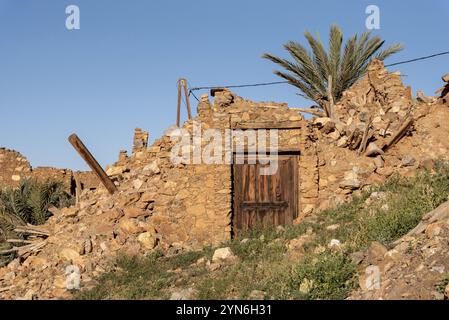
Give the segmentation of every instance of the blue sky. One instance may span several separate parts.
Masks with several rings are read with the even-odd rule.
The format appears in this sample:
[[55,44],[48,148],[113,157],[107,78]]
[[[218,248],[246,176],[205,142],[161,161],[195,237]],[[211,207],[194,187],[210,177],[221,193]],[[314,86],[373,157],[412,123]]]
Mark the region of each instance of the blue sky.
[[[85,165],[68,143],[66,138],[73,132],[78,134],[103,166],[116,161],[120,149],[130,149],[133,129],[139,127],[150,132],[151,139],[159,137],[165,128],[173,124],[176,117],[176,82],[179,77],[186,77],[192,86],[234,84],[275,81],[279,80],[272,72],[276,67],[270,62],[259,57],[265,52],[285,56],[282,46],[288,39],[304,42],[303,31],[319,32],[325,42],[331,23],[339,24],[346,35],[365,31],[365,9],[370,3],[379,6],[381,15],[381,29],[376,31],[389,44],[400,42],[406,46],[404,51],[388,60],[389,63],[449,50],[446,32],[449,15],[449,1],[436,1],[323,1],[250,1],[234,0],[222,1],[206,0],[184,1],[102,0],[0,0],[0,146],[16,149],[24,154],[34,166],[51,166],[76,169],[86,169]],[[428,96],[441,86],[441,75],[448,72],[449,55],[434,59],[396,67],[405,75],[404,83],[412,85],[414,92],[422,88]],[[288,102],[291,107],[309,106],[311,102],[299,99],[294,88],[286,85],[233,90],[238,94],[251,100]],[[81,29],[69,31],[65,27],[65,7],[73,4],[79,6],[81,14]],[[193,110],[197,103],[192,98]]]

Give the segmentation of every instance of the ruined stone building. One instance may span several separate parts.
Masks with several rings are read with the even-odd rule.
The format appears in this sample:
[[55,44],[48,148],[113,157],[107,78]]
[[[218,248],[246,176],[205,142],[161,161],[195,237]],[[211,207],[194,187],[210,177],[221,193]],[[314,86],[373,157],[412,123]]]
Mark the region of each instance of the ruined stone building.
[[[96,179],[83,194],[84,205],[81,210],[106,212],[110,209],[125,213],[125,217],[110,225],[111,230],[123,228],[137,233],[150,230],[157,236],[157,243],[163,246],[199,247],[205,244],[217,244],[249,229],[296,223],[321,210],[349,200],[352,195],[373,184],[384,182],[394,171],[402,175],[412,174],[418,166],[431,167],[435,159],[447,159],[446,126],[436,127],[446,110],[440,107],[441,100],[429,99],[422,101],[412,99],[409,88],[404,87],[399,73],[389,73],[380,61],[375,60],[369,67],[367,75],[343,94],[343,98],[335,107],[335,118],[320,117],[307,120],[294,108],[289,108],[287,104],[270,102],[256,102],[244,99],[225,89],[217,89],[203,96],[197,108],[197,116],[185,122],[181,128],[171,127],[148,147],[149,132],[135,129],[131,156],[121,150],[117,162],[105,170],[118,187],[118,193],[108,197]],[[71,179],[71,172],[47,168],[33,169],[19,154],[3,151],[2,182],[16,183],[20,172],[46,176],[60,175],[62,179]],[[260,156],[254,146],[265,143],[267,160],[271,150],[277,149],[279,159],[276,173],[271,175],[261,174],[261,169],[270,166],[253,160]],[[218,151],[212,147],[210,142],[218,139],[222,148]],[[182,155],[188,161],[172,161],[173,154]],[[218,136],[206,136],[209,129],[219,130]],[[270,135],[276,133],[275,145],[270,145]],[[246,134],[256,132],[257,140],[252,140]],[[178,147],[183,138],[190,143],[186,146]],[[120,239],[120,230],[113,234]],[[258,136],[262,130],[266,136]]]
[[[82,282],[101,274],[118,253],[140,255],[156,248],[168,253],[200,248],[205,245],[217,245],[253,228],[299,223],[325,209],[347,201],[371,186],[382,182],[395,173],[405,177],[415,175],[418,168],[434,169],[438,160],[449,161],[449,127],[444,124],[449,117],[448,95],[438,98],[419,95],[415,100],[402,82],[400,73],[390,73],[384,67],[382,62],[375,60],[371,64],[366,75],[346,92],[336,106],[334,118],[318,117],[307,119],[301,116],[299,111],[282,103],[252,101],[244,99],[225,89],[218,89],[202,96],[197,108],[197,116],[185,122],[181,128],[169,127],[160,138],[148,145],[149,133],[136,129],[131,154],[121,150],[117,162],[105,169],[119,190],[112,195],[97,181],[96,186],[82,191],[78,206],[55,211],[44,227],[49,236],[37,255],[29,258],[37,262],[20,266],[21,273],[17,276],[45,298],[71,296],[67,290],[55,287],[54,282],[64,278],[61,262],[70,261],[83,269]],[[24,158],[15,152],[0,150],[1,184],[17,182],[17,175],[24,177],[35,171]],[[253,147],[264,141],[267,147],[262,159],[269,160],[274,150],[278,152],[277,171],[272,175],[261,174],[272,162],[253,162],[261,154]],[[6,298],[23,296],[29,288],[21,286],[2,295]],[[44,270],[32,267],[43,260],[48,262]],[[251,138],[250,132],[257,132],[256,140]],[[6,280],[4,286],[10,285],[13,280]]]

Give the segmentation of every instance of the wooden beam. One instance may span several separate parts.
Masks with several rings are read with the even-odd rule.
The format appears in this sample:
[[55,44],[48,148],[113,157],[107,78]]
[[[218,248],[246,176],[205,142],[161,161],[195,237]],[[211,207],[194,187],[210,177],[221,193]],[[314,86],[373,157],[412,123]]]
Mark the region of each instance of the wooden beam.
[[265,122],[256,122],[238,123],[231,128],[236,129],[300,129],[302,126],[303,121],[290,121],[280,122],[272,121],[269,121]]
[[308,108],[309,109],[299,108],[291,108],[289,109],[293,109],[303,113],[311,114],[320,117],[326,117],[326,115],[325,113],[320,111],[316,109]]
[[443,86],[435,92],[435,94],[439,94],[441,92],[445,90],[443,89],[445,89],[447,85],[445,85]]
[[358,154],[362,154],[366,150],[367,144],[369,140],[369,133],[372,122],[373,117],[371,115],[367,123],[365,128],[360,146],[358,152]]
[[88,165],[95,173],[99,178],[102,183],[106,188],[110,194],[114,194],[118,189],[102,168],[97,161],[76,134],[72,134],[68,139],[71,144]]
[[445,82],[449,83],[449,74],[444,74],[446,75],[442,76],[442,80]]
[[411,126],[413,124],[414,120],[413,118],[409,118],[400,128],[391,138],[382,148],[383,151],[385,151],[395,144],[404,136]]

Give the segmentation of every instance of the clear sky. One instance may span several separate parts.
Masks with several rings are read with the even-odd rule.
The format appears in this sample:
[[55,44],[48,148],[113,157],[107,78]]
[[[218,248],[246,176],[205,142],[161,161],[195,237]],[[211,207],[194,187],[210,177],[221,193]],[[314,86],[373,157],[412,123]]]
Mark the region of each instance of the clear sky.
[[[373,3],[380,7],[381,29],[374,31],[389,43],[402,42],[406,50],[388,59],[389,63],[449,50],[447,23],[449,19],[449,4],[448,0],[420,1],[366,1],[356,0],[334,1],[289,1],[197,0],[191,1],[95,0],[0,0],[0,146],[18,150],[30,160],[33,166],[51,166],[76,169],[87,169],[66,139],[73,132],[78,134],[103,166],[116,161],[120,149],[130,149],[134,127],[139,127],[150,132],[151,139],[157,138],[176,118],[176,82],[179,77],[186,77],[192,86],[240,84],[281,80],[271,73],[276,67],[270,61],[259,58],[264,51],[285,56],[282,46],[287,40],[296,40],[304,43],[303,31],[319,32],[326,43],[329,26],[333,23],[340,25],[346,35],[365,31],[366,7]],[[397,67],[405,76],[404,83],[412,85],[414,92],[422,88],[428,96],[442,85],[440,77],[449,71],[449,55],[438,58]],[[233,90],[243,97],[254,100],[288,102],[290,106],[307,107],[313,103],[297,97],[295,88],[284,85]],[[80,7],[81,30],[66,30],[66,7],[73,4]],[[192,99],[193,108],[196,112],[196,101]]]

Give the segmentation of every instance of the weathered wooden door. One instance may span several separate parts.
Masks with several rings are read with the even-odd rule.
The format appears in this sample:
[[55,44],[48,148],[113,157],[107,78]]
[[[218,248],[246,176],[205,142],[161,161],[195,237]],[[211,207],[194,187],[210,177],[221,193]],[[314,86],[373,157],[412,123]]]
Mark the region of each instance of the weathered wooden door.
[[293,220],[297,217],[298,197],[297,156],[291,155],[279,155],[278,162],[278,169],[276,173],[272,175],[261,175],[259,169],[264,166],[260,164],[234,164],[234,203],[233,230],[235,235],[253,228],[265,228],[279,225],[292,224]]

